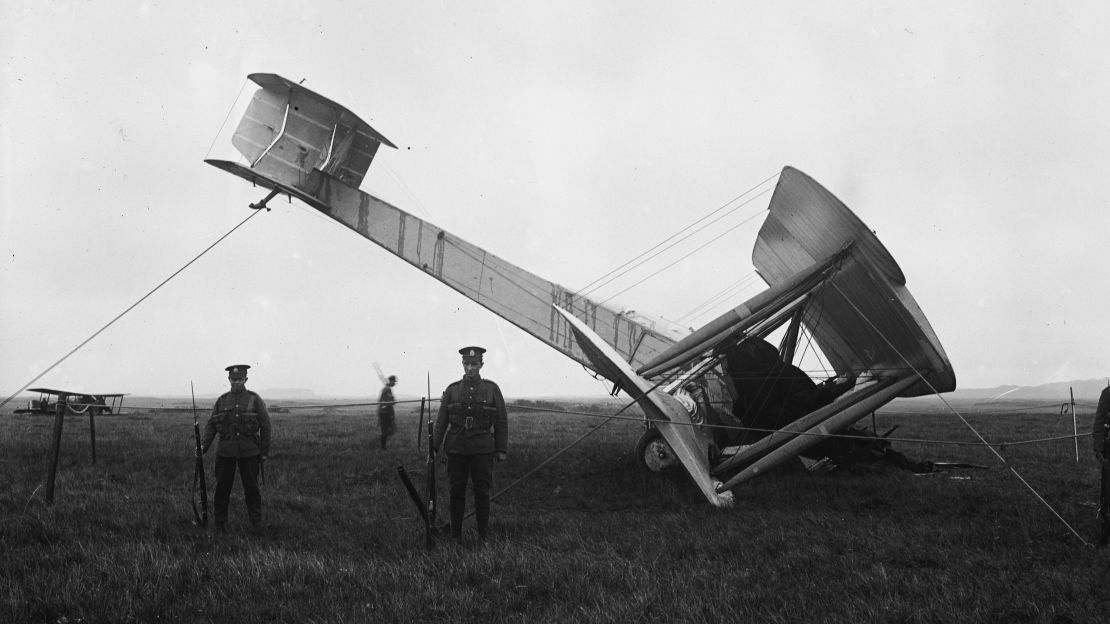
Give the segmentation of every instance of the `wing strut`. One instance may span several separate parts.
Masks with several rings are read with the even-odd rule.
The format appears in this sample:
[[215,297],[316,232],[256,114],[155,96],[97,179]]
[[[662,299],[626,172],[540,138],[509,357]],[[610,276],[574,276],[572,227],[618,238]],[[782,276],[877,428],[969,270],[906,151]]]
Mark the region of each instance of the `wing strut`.
[[[919,379],[917,375],[909,374],[902,377],[894,377],[878,381],[874,386],[854,391],[839,400],[800,419],[738,453],[715,468],[713,472],[717,475],[731,467],[751,462],[748,466],[718,487],[718,491],[728,490],[776,466],[824,440],[830,433],[842,430],[888,402]],[[851,401],[845,406],[844,400]]]
[[578,344],[598,369],[604,369],[617,374],[627,392],[637,401],[648,417],[660,432],[709,502],[718,507],[730,507],[733,501],[731,493],[719,487],[719,483],[710,476],[708,460],[708,442],[698,435],[686,409],[674,396],[659,390],[650,382],[634,372],[629,364],[622,359],[619,354],[583,322],[558,306],[552,306],[568,322]]
[[731,335],[748,329],[774,315],[823,283],[828,277],[849,255],[853,245],[849,244],[822,262],[815,263],[784,281],[756,295],[744,303],[720,316],[673,345],[642,366],[637,372],[646,377],[651,377],[673,368],[683,365]]

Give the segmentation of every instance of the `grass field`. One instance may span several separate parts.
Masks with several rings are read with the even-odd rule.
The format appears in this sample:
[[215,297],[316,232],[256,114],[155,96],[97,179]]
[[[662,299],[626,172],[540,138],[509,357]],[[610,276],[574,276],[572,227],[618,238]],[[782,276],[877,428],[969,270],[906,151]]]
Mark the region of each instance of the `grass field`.
[[[395,472],[403,464],[421,486],[425,451],[417,446],[417,413],[411,404],[398,412],[399,434],[385,451],[376,448],[376,422],[365,409],[296,410],[274,416],[274,447],[263,490],[266,529],[258,536],[248,531],[240,489],[233,492],[229,532],[221,536],[194,526],[189,500],[192,475],[192,415],[186,412],[143,412],[97,417],[97,464],[91,464],[87,417],[67,416],[54,506],[43,504],[52,418],[2,415],[0,521],[0,622],[294,622],[523,621],[562,622],[1106,622],[1110,613],[1110,555],[1087,546],[1095,531],[1096,472],[1087,437],[1081,438],[1079,463],[1071,439],[1005,446],[1005,458],[1064,520],[1060,520],[985,448],[931,441],[972,442],[976,439],[954,415],[922,404],[894,405],[877,414],[878,431],[897,425],[895,448],[913,459],[978,463],[990,466],[917,475],[890,467],[846,468],[818,476],[796,468],[776,471],[737,489],[734,509],[710,508],[683,473],[655,474],[642,470],[631,452],[642,425],[632,421],[613,421],[493,501],[492,540],[475,545],[471,519],[463,547],[445,542],[426,552],[421,523]],[[512,483],[600,422],[597,416],[511,408],[510,459],[499,467],[495,490]],[[993,405],[989,413],[970,405],[955,405],[992,443],[1071,435],[1071,423],[1053,407],[1037,410]],[[1081,414],[1080,432],[1089,426],[1090,411]]]

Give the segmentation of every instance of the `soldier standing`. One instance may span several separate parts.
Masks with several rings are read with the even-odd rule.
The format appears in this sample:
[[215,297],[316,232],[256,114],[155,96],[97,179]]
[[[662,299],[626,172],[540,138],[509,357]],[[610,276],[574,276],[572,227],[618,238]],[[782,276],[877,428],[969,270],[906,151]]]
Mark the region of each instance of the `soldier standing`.
[[216,531],[225,531],[230,495],[238,467],[250,521],[255,531],[261,527],[261,494],[258,483],[259,473],[269,454],[271,426],[266,404],[259,395],[245,387],[249,365],[233,365],[226,368],[231,390],[218,397],[206,426],[202,444],[203,452],[207,452],[218,432],[219,436],[215,473],[217,481],[214,504]]
[[1095,413],[1092,430],[1093,449],[1100,468],[1101,479],[1100,484],[1100,503],[1098,515],[1100,524],[1100,533],[1098,543],[1098,548],[1105,548],[1110,540],[1110,487],[1110,443],[1108,439],[1110,432],[1110,386],[1102,391]]
[[391,374],[387,379],[379,397],[378,413],[380,432],[380,444],[382,449],[386,448],[387,439],[395,433],[394,396],[392,390],[397,381],[397,377]]
[[452,538],[461,542],[462,526],[466,503],[466,491],[468,480],[472,481],[476,521],[479,538],[484,541],[488,536],[490,500],[495,461],[504,461],[507,455],[508,424],[504,398],[497,384],[480,376],[485,349],[475,346],[460,348],[464,375],[462,379],[449,385],[442,395],[434,429],[433,440],[437,453],[441,448],[448,453],[447,464],[450,487],[450,509]]

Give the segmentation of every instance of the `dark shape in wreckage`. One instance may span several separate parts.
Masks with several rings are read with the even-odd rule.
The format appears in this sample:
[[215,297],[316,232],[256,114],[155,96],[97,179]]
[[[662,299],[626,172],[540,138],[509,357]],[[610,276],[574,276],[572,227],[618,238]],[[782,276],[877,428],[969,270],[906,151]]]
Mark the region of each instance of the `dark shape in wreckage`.
[[[248,76],[258,85],[230,142],[242,157],[237,161],[208,158],[206,162],[272,191],[266,201],[279,193],[295,197],[370,240],[605,378],[639,402],[649,426],[638,448],[645,463],[656,470],[677,460],[712,504],[723,507],[732,503],[732,488],[822,443],[893,399],[955,390],[955,375],[940,342],[906,286],[902,270],[878,239],[845,205],[810,177],[791,167],[783,168],[753,252],[753,264],[769,288],[695,331],[591,301],[508,262],[452,234],[358,189],[380,145],[396,146],[346,108],[274,73]],[[791,363],[804,327],[837,374],[819,385]],[[782,344],[776,348],[765,339],[784,326]]]

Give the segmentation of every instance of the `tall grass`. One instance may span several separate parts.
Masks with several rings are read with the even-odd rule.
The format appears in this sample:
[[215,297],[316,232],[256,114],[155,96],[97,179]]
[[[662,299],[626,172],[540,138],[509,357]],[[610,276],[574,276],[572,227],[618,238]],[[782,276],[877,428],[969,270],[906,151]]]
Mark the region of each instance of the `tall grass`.
[[[52,421],[38,416],[7,416],[0,437],[0,622],[379,622],[402,621],[775,622],[1101,622],[1110,608],[1110,555],[1086,546],[983,447],[900,441],[894,446],[914,459],[987,463],[988,470],[964,469],[917,475],[889,467],[845,468],[820,476],[797,469],[778,470],[736,490],[735,508],[712,509],[682,473],[649,474],[639,467],[631,452],[641,425],[626,421],[612,422],[493,502],[493,538],[481,547],[468,523],[467,544],[440,543],[430,552],[423,549],[422,525],[395,472],[402,463],[422,485],[423,449],[417,449],[417,416],[412,408],[398,413],[399,432],[386,451],[376,448],[376,419],[352,409],[275,414],[274,449],[263,486],[265,531],[250,533],[240,490],[233,491],[229,532],[219,535],[191,524],[192,415],[162,412],[100,417],[97,422],[97,464],[91,464],[87,419],[67,418],[54,506],[42,503]],[[1087,541],[1095,532],[1096,472],[1084,438],[1078,464],[1070,440],[1007,447],[1004,456]],[[495,489],[510,484],[599,422],[593,418],[548,412],[512,411],[510,460],[500,466]],[[966,405],[971,422],[991,441],[1012,441],[1072,433],[1054,411],[977,414]],[[902,439],[969,441],[974,439],[954,416],[941,413],[909,413],[891,408],[879,414],[876,425]],[[440,480],[439,498],[446,513],[446,485]]]

